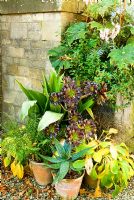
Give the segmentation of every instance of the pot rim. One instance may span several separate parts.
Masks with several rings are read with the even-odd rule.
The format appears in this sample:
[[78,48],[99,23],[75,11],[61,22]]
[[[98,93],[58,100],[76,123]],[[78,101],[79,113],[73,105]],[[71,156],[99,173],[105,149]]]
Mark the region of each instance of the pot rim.
[[45,164],[43,162],[39,163],[41,162],[32,161],[34,160],[29,160],[30,163],[35,165],[39,165],[44,166]]
[[[62,179],[61,181],[67,181],[74,180],[78,180],[84,177],[85,173],[85,169],[84,171],[80,177],[76,178],[72,178],[68,179],[70,178],[66,179]],[[54,176],[53,172],[52,175]]]

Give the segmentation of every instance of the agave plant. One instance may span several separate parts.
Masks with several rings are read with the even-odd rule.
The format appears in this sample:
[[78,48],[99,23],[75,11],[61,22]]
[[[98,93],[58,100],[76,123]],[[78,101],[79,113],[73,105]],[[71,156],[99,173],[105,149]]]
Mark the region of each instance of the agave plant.
[[55,146],[53,150],[54,154],[52,157],[51,157],[40,155],[44,160],[44,164],[49,167],[53,169],[54,171],[55,176],[54,177],[54,182],[52,183],[57,183],[59,182],[66,177],[66,175],[74,171],[77,173],[82,173],[83,170],[84,172],[85,161],[84,157],[87,151],[88,151],[92,148],[88,148],[84,149],[83,150],[76,153],[75,153],[73,148],[72,147],[70,143],[64,142],[63,146],[57,139],[54,139],[54,144]]

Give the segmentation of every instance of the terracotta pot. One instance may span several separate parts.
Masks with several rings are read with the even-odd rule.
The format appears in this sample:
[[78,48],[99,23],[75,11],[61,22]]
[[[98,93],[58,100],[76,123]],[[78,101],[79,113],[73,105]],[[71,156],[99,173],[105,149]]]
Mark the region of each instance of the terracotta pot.
[[95,189],[97,186],[97,180],[93,180],[90,176],[90,174],[89,176],[86,172],[84,178],[84,183],[90,187],[88,188]]
[[34,175],[35,179],[38,184],[43,186],[44,184],[44,186],[50,183],[52,183],[52,178],[51,169],[44,166],[44,163],[38,163],[34,161],[30,161],[29,166],[30,164],[30,169],[31,169]]
[[57,194],[65,200],[72,200],[76,198],[77,198],[81,185],[83,179],[84,173],[83,174],[81,177],[74,179],[64,179],[58,183],[54,185],[56,186],[55,187]]

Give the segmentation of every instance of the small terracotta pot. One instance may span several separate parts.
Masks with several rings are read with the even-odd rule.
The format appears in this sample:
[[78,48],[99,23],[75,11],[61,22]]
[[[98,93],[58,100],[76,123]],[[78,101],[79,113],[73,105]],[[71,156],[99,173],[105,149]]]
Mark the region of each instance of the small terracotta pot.
[[65,200],[75,200],[73,199],[77,198],[81,185],[83,178],[84,174],[83,172],[83,175],[80,177],[76,179],[64,179],[58,183],[54,185],[56,186],[55,187],[57,194]]
[[34,161],[30,161],[29,166],[30,164],[30,169],[31,169],[34,175],[36,182],[40,185],[44,186],[50,183],[52,183],[52,181],[53,177],[52,179],[51,169],[44,166],[44,163],[38,163]]
[[97,180],[93,180],[90,176],[90,174],[89,176],[86,172],[84,178],[84,183],[90,187],[88,188],[95,189],[97,186]]

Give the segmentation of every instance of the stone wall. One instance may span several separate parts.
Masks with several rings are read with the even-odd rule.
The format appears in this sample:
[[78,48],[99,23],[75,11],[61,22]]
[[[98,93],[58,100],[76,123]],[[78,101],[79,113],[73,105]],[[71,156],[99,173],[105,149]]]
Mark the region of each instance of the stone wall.
[[[48,50],[52,48],[57,45],[61,41],[61,37],[63,29],[71,22],[80,18],[78,14],[71,12],[65,12],[65,8],[59,12],[59,9],[62,9],[60,4],[60,8],[56,5],[54,12],[36,13],[22,14],[15,14],[17,8],[13,9],[9,8],[5,2],[5,6],[3,11],[4,15],[1,16],[1,24],[2,60],[2,69],[3,101],[3,111],[17,118],[18,120],[18,114],[20,107],[26,96],[22,93],[15,80],[17,79],[19,81],[27,87],[39,90],[41,89],[41,85],[42,73],[46,75],[50,72],[51,65],[48,56]],[[51,3],[49,6],[52,9],[54,9]],[[12,14],[4,14],[12,11]],[[25,5],[25,9],[27,9],[26,4]],[[76,5],[76,12],[78,8]],[[72,7],[72,8],[74,12],[74,7]]]

